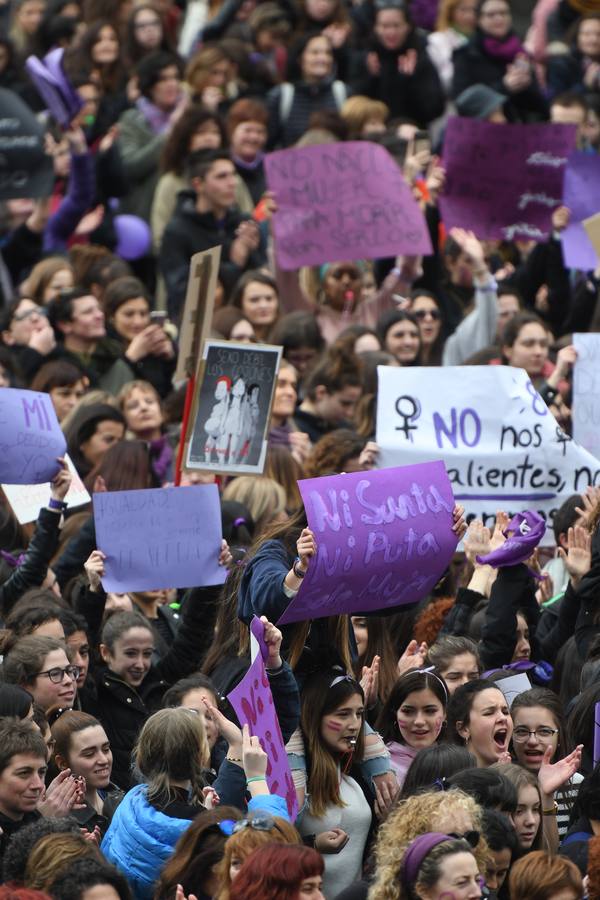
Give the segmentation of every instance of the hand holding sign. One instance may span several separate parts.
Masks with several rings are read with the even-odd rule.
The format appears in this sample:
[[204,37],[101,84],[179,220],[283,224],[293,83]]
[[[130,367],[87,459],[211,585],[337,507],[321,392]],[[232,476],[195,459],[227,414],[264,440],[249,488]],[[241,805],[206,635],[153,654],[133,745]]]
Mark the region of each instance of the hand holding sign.
[[0,483],[15,484],[36,484],[52,481],[61,469],[58,459],[63,457],[66,447],[66,442],[48,394],[12,388],[0,388]]

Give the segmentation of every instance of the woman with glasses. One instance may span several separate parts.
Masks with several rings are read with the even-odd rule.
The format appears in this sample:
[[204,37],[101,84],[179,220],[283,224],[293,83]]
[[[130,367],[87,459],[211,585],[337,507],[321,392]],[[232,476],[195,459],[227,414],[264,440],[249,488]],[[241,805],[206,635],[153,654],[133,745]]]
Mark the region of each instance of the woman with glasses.
[[[542,767],[560,759],[566,745],[562,705],[557,695],[551,690],[538,687],[519,694],[514,700],[511,707],[511,713],[513,720],[513,753],[519,765],[538,776]],[[577,771],[556,789],[548,807],[555,815],[559,838],[563,838],[568,829],[570,816],[583,776]]]
[[7,306],[0,317],[0,340],[9,349],[28,383],[39,369],[52,355],[56,347],[54,331],[48,321],[46,310],[31,299],[23,298],[14,301]]
[[457,49],[454,55],[454,71],[452,87],[452,94],[455,99],[468,87],[475,84],[484,84],[509,98],[505,106],[509,119],[524,122],[545,121],[548,117],[547,103],[540,89],[530,57],[512,26],[511,8],[507,0],[480,0],[477,10],[477,28],[467,44]]
[[46,711],[53,706],[72,708],[75,700],[79,671],[78,667],[70,664],[66,651],[64,642],[48,636],[30,636],[20,639],[4,658],[3,669],[4,680],[10,684],[16,684],[29,692],[37,705]]
[[129,65],[135,65],[143,58],[151,53],[161,50],[166,51],[171,50],[165,35],[160,13],[156,6],[144,3],[135,6],[128,20],[125,50],[125,55]]
[[426,365],[441,365],[444,342],[443,316],[440,303],[433,293],[425,290],[415,289],[412,293],[412,300],[410,310],[418,323],[421,340],[421,364]]

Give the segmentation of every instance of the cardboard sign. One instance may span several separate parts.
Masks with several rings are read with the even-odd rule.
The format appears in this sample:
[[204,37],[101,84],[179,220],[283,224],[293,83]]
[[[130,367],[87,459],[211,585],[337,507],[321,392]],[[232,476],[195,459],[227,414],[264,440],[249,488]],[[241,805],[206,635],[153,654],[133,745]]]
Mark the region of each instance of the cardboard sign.
[[453,495],[443,462],[374,471],[353,473],[303,480],[298,483],[306,511],[308,523],[316,538],[317,552],[295,598],[291,601],[278,624],[348,613],[373,611],[419,601],[431,591],[449,563],[456,548],[457,539],[452,530]]
[[571,213],[570,223],[561,235],[565,265],[585,271],[594,270],[600,263],[598,255],[589,237],[584,221],[600,210],[600,160],[597,155],[580,152],[575,152],[570,156],[565,173],[563,197],[564,205],[568,207]]
[[42,484],[53,480],[61,468],[56,458],[65,456],[66,443],[49,394],[13,388],[0,388],[0,483],[23,485]]
[[174,381],[179,382],[193,376],[196,370],[201,349],[205,340],[208,336],[213,315],[215,295],[220,263],[221,245],[196,254],[191,257],[186,297],[179,332],[179,349]]
[[[39,514],[40,509],[47,506],[50,496],[51,486],[49,482],[44,484],[26,485],[17,485],[3,484],[2,489],[19,523],[25,524],[35,521]],[[71,510],[91,502],[91,498],[82,481],[70,457],[65,453],[67,465],[73,476],[70,488],[65,497],[65,501]]]
[[424,216],[398,166],[383,147],[368,141],[356,141],[282,150],[268,155],[264,162],[269,189],[275,194],[278,210],[273,219],[276,255],[280,267],[285,270],[335,261],[394,257],[399,254],[432,254],[432,247]]

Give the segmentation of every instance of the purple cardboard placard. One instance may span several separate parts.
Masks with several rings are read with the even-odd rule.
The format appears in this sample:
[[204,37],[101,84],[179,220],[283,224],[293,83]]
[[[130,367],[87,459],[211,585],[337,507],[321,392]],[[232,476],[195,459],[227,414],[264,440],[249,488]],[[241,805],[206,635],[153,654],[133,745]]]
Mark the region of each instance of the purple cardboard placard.
[[575,126],[553,124],[495,124],[473,119],[454,117],[449,120],[444,139],[443,158],[446,174],[444,191],[440,198],[440,207],[445,228],[459,227],[471,230],[480,238],[512,240],[518,238],[544,241],[550,232],[552,212],[562,203],[564,173],[568,159],[575,147]]
[[66,451],[66,442],[49,395],[32,391],[9,388],[0,388],[0,483],[28,485],[44,483],[52,480],[61,468],[56,457],[63,457]]
[[250,629],[258,644],[263,661],[266,663],[269,654],[268,647],[264,639],[264,624],[258,617],[254,616],[250,624]]
[[285,270],[340,260],[392,257],[403,253],[428,255],[432,253],[431,243],[424,217],[397,164],[383,147],[368,141],[338,143],[278,151],[266,156],[265,165],[268,187],[275,195],[278,209],[273,218],[276,255],[280,267]]
[[596,269],[600,261],[581,221],[570,223],[561,234],[561,239],[564,261],[566,266],[584,271],[592,271]]
[[457,539],[452,530],[453,495],[444,464],[440,461],[403,467],[309,479],[298,482],[309,524],[316,537],[317,553],[297,594],[278,621],[278,625],[338,614],[373,611],[418,601],[428,594],[442,575],[456,549]]
[[251,734],[257,736],[268,757],[266,777],[271,793],[279,795],[286,800],[291,821],[295,821],[298,811],[296,793],[280,728],[262,655],[258,653],[243,679],[229,694],[228,699],[235,711],[241,725],[247,724]]
[[582,224],[583,220],[600,211],[600,160],[596,154],[589,154],[578,151],[569,156],[564,179],[563,202],[569,209],[571,214],[569,226],[562,232],[561,239],[565,264],[569,267],[587,271],[594,270],[599,264],[598,256]]
[[106,554],[105,575],[102,581],[105,590],[119,592],[173,588],[185,588],[221,584],[225,581],[227,570],[218,564],[222,536],[220,506],[217,486],[213,484],[186,487],[94,493],[93,502],[97,547]]

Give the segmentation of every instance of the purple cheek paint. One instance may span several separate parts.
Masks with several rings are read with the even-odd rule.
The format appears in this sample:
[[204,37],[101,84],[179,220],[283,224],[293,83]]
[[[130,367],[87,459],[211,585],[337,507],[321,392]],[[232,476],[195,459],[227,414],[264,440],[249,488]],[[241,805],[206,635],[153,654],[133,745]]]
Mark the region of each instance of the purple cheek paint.
[[327,722],[327,726],[330,730],[334,731],[339,732],[342,730],[342,726],[334,721],[329,721],[331,722]]

